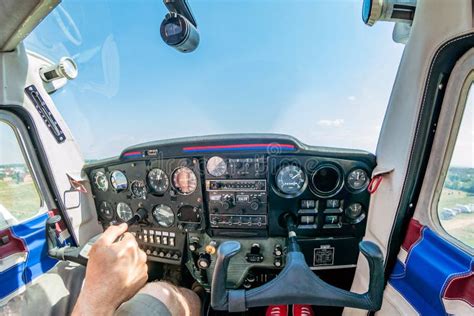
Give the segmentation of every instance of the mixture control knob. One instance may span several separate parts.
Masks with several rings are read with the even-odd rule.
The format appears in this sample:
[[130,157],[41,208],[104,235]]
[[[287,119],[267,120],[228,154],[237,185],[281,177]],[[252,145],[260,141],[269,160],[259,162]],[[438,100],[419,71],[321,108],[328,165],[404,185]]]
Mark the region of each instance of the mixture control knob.
[[260,205],[260,200],[256,199],[253,199],[250,203],[250,207],[253,211],[257,211],[259,209]]
[[253,243],[255,244],[252,244],[250,251],[251,254],[260,254],[261,248],[259,244],[257,243]]
[[283,251],[281,245],[277,244],[278,245],[275,245],[274,251],[274,255],[278,257],[282,256],[283,255]]
[[205,270],[209,268],[211,263],[211,256],[207,253],[201,253],[197,261],[197,264],[199,268]]

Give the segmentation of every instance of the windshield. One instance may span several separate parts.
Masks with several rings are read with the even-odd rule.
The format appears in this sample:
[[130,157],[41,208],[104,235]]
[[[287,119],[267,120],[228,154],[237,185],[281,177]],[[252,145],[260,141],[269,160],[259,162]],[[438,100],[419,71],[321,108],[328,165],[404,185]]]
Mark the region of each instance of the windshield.
[[310,145],[363,149],[374,152],[383,118],[404,45],[394,43],[391,36],[393,23],[381,23],[371,29],[361,22],[361,1],[354,0],[262,1],[219,1],[189,0],[190,5],[196,18],[201,39],[199,47],[193,53],[183,54],[166,45],[160,37],[160,24],[167,11],[161,0],[145,1],[102,1],[66,0],[25,40],[27,49],[57,61],[64,56],[73,56],[79,68],[79,77],[52,95],[54,100],[77,140],[86,158],[93,159],[118,155],[126,146],[143,142],[177,137],[229,133],[246,133],[263,132],[289,134]]

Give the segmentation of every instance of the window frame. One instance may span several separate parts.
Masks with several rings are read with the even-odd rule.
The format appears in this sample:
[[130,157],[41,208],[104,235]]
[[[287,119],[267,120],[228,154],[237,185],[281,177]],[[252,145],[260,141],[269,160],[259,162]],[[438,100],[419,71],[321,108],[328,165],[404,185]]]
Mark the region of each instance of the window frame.
[[438,178],[433,196],[430,205],[430,219],[436,232],[449,242],[469,253],[474,255],[474,246],[472,247],[450,234],[443,226],[440,220],[438,206],[447,176],[454,152],[463,120],[470,90],[474,88],[474,69],[472,69],[466,75],[461,87],[460,94],[459,94],[455,112],[448,138],[448,145],[444,154],[441,158],[442,160],[442,164],[441,171]]
[[[30,138],[28,131],[29,127],[27,128],[19,117],[12,113],[6,110],[0,109],[0,124],[6,124],[11,128],[18,144],[27,168],[30,173],[40,201],[40,205],[37,209],[37,213],[26,219],[17,222],[20,224],[26,222],[43,214],[48,211],[53,209],[54,201],[50,194],[38,159],[36,155],[36,151]],[[13,225],[5,226],[6,229]]]

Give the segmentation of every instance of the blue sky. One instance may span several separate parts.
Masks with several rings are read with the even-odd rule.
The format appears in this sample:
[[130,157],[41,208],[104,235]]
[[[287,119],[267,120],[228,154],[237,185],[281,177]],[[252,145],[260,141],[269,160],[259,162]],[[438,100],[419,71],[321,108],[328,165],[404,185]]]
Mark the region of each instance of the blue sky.
[[79,77],[54,95],[54,100],[71,128],[86,158],[101,158],[118,155],[125,146],[141,142],[175,137],[238,132],[273,132],[290,134],[311,145],[358,148],[374,152],[381,124],[404,46],[394,43],[391,38],[393,23],[377,23],[372,29],[361,22],[361,0],[281,1],[273,0],[223,1],[189,0],[200,30],[201,44],[194,53],[182,54],[163,44],[159,34],[159,27],[166,10],[161,0],[137,1],[105,1],[65,0],[26,40],[27,49],[37,51],[55,60],[63,56],[73,56],[79,65]]

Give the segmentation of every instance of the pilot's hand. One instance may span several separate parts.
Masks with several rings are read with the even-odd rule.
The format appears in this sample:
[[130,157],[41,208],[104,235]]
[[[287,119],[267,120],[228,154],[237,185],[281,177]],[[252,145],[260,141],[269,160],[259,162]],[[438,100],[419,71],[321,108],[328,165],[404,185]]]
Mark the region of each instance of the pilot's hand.
[[[127,223],[116,226],[110,226],[94,244],[90,250],[89,257],[84,284],[73,312],[73,315],[112,315],[119,306],[133,296],[143,287],[147,280],[147,275],[146,254],[140,249],[133,235],[127,232]],[[119,241],[115,241],[121,236],[124,236]]]

